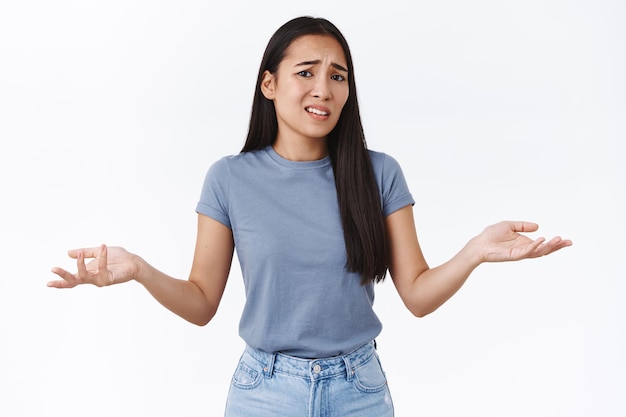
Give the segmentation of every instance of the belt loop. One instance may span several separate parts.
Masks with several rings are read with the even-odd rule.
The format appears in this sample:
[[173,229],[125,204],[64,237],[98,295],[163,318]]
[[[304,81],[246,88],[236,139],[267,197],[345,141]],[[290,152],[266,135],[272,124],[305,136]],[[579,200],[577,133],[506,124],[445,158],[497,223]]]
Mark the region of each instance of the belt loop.
[[276,356],[276,352],[272,354],[268,355],[268,361],[266,365],[263,370],[265,378],[271,378],[273,374],[273,370]]
[[353,376],[353,373],[349,357],[346,355],[342,357],[346,367],[346,375],[347,381],[351,381]]

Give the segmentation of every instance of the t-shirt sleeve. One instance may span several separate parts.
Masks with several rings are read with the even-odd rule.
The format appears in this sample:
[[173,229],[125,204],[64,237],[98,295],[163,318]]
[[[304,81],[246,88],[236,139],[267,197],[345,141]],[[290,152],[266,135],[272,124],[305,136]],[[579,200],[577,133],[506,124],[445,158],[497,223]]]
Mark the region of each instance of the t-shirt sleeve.
[[386,217],[396,211],[408,205],[414,205],[415,202],[410,191],[399,163],[391,156],[383,154],[382,166],[381,185],[382,203],[383,215]]
[[212,218],[230,228],[232,228],[230,221],[228,206],[228,202],[230,183],[230,172],[227,158],[222,158],[214,163],[209,169],[205,177],[199,201],[196,207],[196,212]]

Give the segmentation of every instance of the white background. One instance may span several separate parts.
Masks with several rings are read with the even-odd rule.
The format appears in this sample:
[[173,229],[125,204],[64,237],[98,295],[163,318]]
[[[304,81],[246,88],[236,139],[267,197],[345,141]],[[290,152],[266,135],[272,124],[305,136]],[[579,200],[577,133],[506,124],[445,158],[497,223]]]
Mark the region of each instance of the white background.
[[539,222],[541,235],[572,237],[575,246],[538,260],[480,266],[462,290],[438,311],[423,319],[414,319],[401,303],[390,281],[378,286],[375,308],[384,324],[378,347],[389,378],[397,416],[626,416],[626,315],[623,264],[625,227],[624,144],[626,129],[626,6],[617,0],[444,1],[432,2],[333,2],[85,1],[4,1],[0,7],[0,255],[3,263],[0,290],[0,416],[220,416],[231,376],[243,345],[236,332],[244,294],[236,262],[218,313],[208,327],[194,327],[163,308],[136,282],[104,289],[82,287],[65,291],[46,288],[53,265],[75,269],[65,250],[105,243],[125,246],[167,273],[186,279],[194,247],[197,199],[207,167],[221,156],[238,152],[244,141],[258,65],[269,37],[286,20],[304,14],[327,17],[343,31],[352,49],[368,147],[389,153],[400,161],[417,203],[414,210],[421,243],[431,266],[444,262],[487,225],[506,218]]

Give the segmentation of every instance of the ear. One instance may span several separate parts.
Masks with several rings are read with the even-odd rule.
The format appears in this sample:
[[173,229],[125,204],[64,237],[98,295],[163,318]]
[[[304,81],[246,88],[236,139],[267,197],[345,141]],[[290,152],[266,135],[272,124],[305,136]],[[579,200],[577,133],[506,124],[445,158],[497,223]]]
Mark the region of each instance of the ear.
[[269,100],[273,100],[275,95],[275,76],[267,70],[265,70],[261,81],[261,90],[264,96]]

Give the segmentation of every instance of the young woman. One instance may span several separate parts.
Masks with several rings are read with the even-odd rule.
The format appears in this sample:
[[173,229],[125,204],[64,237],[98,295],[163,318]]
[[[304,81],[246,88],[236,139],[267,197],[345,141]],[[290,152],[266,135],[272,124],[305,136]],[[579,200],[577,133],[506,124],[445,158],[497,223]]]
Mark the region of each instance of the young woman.
[[188,280],[167,276],[136,255],[119,248],[107,247],[71,250],[68,255],[77,260],[77,273],[52,268],[61,279],[49,283],[50,287],[69,288],[85,283],[101,286],[137,280],[165,307],[194,324],[206,325],[216,313],[228,276],[235,247],[240,261],[247,297],[240,324],[240,334],[247,345],[233,376],[225,416],[393,416],[393,406],[374,342],[382,327],[372,308],[375,283],[384,279],[387,269],[406,307],[419,318],[436,310],[461,287],[475,267],[484,262],[511,261],[546,255],[572,244],[560,238],[532,240],[520,233],[537,231],[538,225],[525,222],[501,222],[486,228],[449,261],[435,268],[429,268],[419,246],[411,210],[414,201],[398,164],[392,157],[366,149],[349,47],[339,30],[326,19],[303,17],[288,21],[271,37],[260,66],[247,139],[240,154],[222,158],[209,168],[197,207],[198,225],[195,255]]

